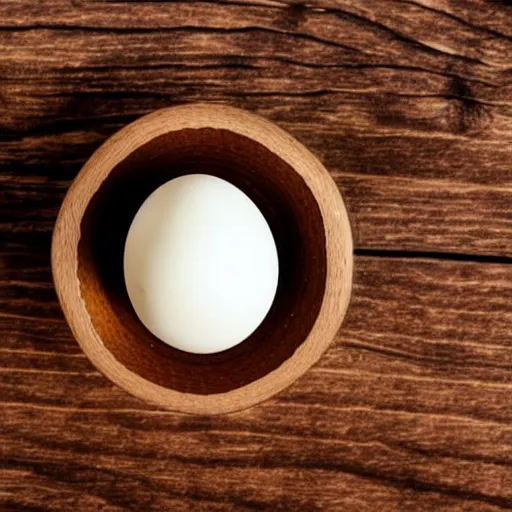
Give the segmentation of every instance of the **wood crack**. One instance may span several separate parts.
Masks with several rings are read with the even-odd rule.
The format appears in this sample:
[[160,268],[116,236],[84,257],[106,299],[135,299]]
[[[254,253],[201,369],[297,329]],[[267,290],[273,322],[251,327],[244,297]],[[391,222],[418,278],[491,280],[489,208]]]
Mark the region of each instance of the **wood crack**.
[[399,0],[401,3],[413,6],[418,8],[429,11],[433,13],[447,18],[471,29],[476,31],[483,32],[495,37],[505,39],[512,42],[512,36],[505,34],[489,28],[485,26],[479,26],[472,23],[451,13],[438,9],[434,7],[412,1],[406,0]]
[[208,27],[204,26],[194,26],[186,25],[174,27],[158,27],[152,28],[130,27],[109,27],[82,25],[52,24],[33,24],[35,25],[17,26],[0,26],[0,32],[21,32],[41,30],[51,30],[93,32],[99,33],[132,34],[171,33],[182,32],[230,34],[262,32],[286,36],[294,38],[307,40],[325,45],[343,49],[355,53],[365,53],[361,50],[341,43],[321,38],[310,34],[275,29],[267,27],[250,26],[237,28]]
[[512,264],[512,257],[506,256],[484,255],[457,253],[425,251],[392,250],[384,249],[356,248],[354,252],[356,256],[383,258],[413,259],[428,260],[435,260],[456,261],[472,263],[505,264]]

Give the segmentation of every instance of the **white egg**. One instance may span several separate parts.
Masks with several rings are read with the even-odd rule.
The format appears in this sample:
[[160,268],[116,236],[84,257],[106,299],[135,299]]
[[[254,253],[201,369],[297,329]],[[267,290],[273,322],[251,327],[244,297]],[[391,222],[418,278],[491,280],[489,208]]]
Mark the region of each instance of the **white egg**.
[[231,348],[244,340],[258,327],[269,311],[275,296],[278,280],[278,255],[273,235],[262,213],[247,195],[229,182],[209,175],[197,174],[176,178],[159,187],[145,200],[133,220],[127,236],[124,255],[124,276],[129,297],[136,313],[148,330],[165,343],[184,351],[203,354],[219,352]]

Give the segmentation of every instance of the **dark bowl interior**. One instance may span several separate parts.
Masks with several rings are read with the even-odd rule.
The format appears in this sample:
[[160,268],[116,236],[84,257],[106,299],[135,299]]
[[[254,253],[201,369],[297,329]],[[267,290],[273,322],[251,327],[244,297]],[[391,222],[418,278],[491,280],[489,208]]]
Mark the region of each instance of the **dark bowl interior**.
[[[302,178],[284,161],[261,144],[228,130],[202,128],[183,130],[162,135],[141,146],[115,167],[88,204],[81,226],[81,235],[78,251],[78,272],[81,294],[93,325],[105,346],[122,365],[155,384],[178,391],[203,395],[228,392],[253,382],[276,369],[292,356],[311,331],[320,309],[325,290],[326,268],[325,234],[321,213],[313,195]],[[278,249],[280,272],[277,293],[272,308],[258,329],[242,343],[226,351],[208,355],[191,354],[170,347],[151,334],[138,319],[128,298],[123,275],[123,256],[125,240],[132,220],[142,203],[152,191],[170,179],[193,173],[210,174],[227,180],[245,192],[261,210],[270,225]]]

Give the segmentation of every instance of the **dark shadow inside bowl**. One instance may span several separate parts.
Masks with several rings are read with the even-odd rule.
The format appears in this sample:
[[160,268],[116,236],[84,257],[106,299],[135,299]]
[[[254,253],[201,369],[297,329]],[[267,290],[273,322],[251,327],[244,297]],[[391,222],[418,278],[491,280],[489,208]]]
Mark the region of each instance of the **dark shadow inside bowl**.
[[[81,294],[93,325],[105,346],[122,365],[153,383],[177,391],[203,395],[228,392],[248,384],[275,370],[290,358],[307,337],[317,318],[324,295],[326,276],[325,233],[321,213],[313,195],[302,178],[284,161],[261,144],[231,131],[204,128],[183,130],[159,136],[136,150],[114,168],[89,203],[81,224],[81,236],[78,249],[78,272]],[[150,193],[164,183],[176,177],[194,173],[210,174],[227,180],[245,192],[260,209],[270,225],[278,250],[280,271],[277,293],[271,309],[258,329],[242,343],[224,352],[206,355],[191,354],[170,347],[151,334],[138,319],[128,298],[123,275],[123,258],[125,239],[134,216]]]

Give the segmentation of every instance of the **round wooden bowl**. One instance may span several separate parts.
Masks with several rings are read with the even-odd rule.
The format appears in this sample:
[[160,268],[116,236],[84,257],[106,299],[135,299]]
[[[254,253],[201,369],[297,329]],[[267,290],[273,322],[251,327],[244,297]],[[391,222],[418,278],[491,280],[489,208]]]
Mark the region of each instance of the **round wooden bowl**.
[[[242,110],[218,105],[195,104],[159,110],[132,123],[108,139],[85,165],[68,191],[57,220],[52,243],[52,268],[57,294],[74,336],[93,364],[105,375],[127,391],[149,403],[177,411],[202,414],[226,413],[246,408],[270,397],[292,383],[318,360],[338,331],[349,302],[353,269],[352,238],[346,210],[338,189],[321,163],[298,141],[269,121]],[[125,239],[132,220],[142,203],[153,190],[170,179],[192,173],[211,174],[227,180],[243,190],[261,210],[271,227],[278,250],[280,269],[278,288],[272,308],[258,329],[242,343],[221,353],[204,355],[186,353],[168,346],[150,333],[138,319],[128,298],[123,275],[123,256]]]

